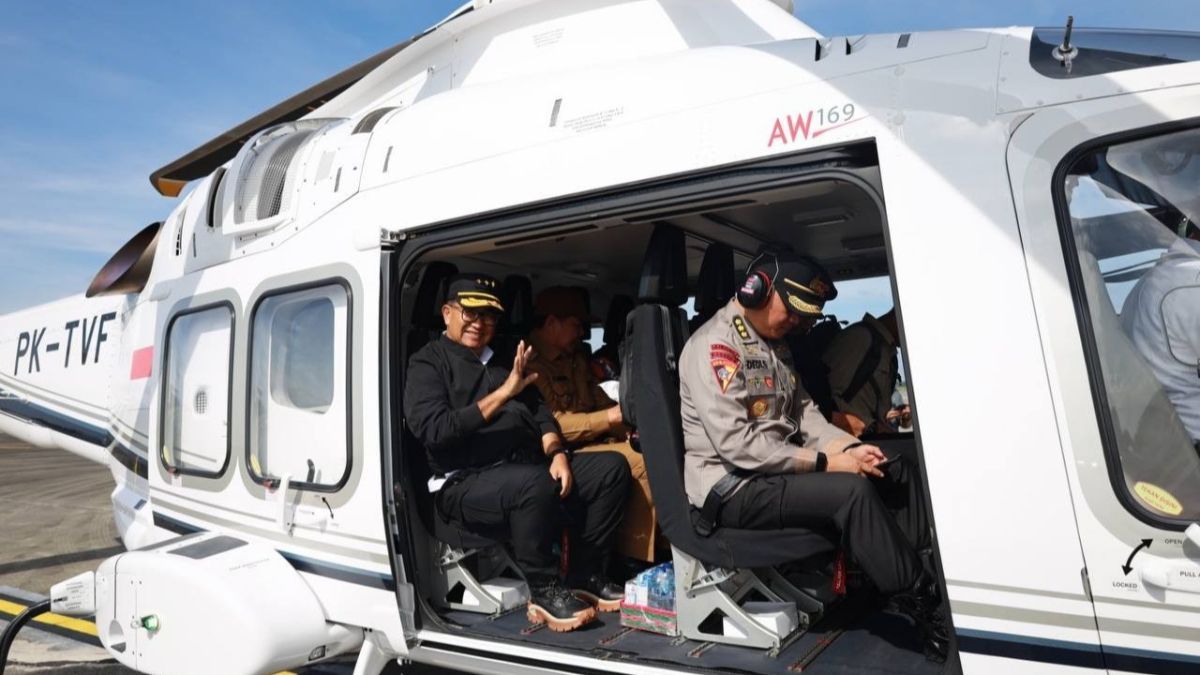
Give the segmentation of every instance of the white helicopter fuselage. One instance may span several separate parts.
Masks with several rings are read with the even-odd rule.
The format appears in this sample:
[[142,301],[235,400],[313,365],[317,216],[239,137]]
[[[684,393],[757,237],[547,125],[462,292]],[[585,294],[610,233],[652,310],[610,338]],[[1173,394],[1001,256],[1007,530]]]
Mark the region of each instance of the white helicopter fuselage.
[[[366,651],[476,670],[514,672],[596,669],[633,673],[669,672],[666,666],[497,642],[417,621],[418,596],[389,514],[395,410],[387,341],[403,329],[389,312],[388,255],[409,260],[441,242],[468,240],[473,228],[517,209],[583,208],[589,200],[655,183],[863,143],[877,151],[894,296],[902,310],[905,357],[918,410],[920,446],[961,661],[966,672],[1032,672],[1200,665],[1200,593],[1185,580],[1200,567],[1184,533],[1152,525],[1128,512],[1111,486],[1054,201],[1055,170],[1075,148],[1098,138],[1195,118],[1200,112],[1200,62],[1183,62],[1071,79],[1052,79],[1030,68],[1031,28],[822,38],[769,2],[501,2],[461,15],[412,44],[307,118],[326,120],[296,152],[277,213],[262,219],[234,211],[247,150],[227,164],[220,190],[214,175],[200,181],[162,223],[150,275],[141,293],[72,298],[0,318],[0,430],[42,447],[58,447],[112,467],[114,515],[124,543],[131,551],[192,532],[222,533],[277,552],[299,572],[327,622],[365,632]],[[319,289],[335,314],[338,379],[323,405],[336,415],[311,421],[304,407],[276,412],[268,393],[254,391],[255,369],[272,356],[255,348],[269,300],[293,289]],[[187,426],[203,456],[181,461],[162,428],[171,390],[195,408],[189,377],[204,379],[204,406],[228,413],[214,424]],[[191,365],[170,360],[168,334],[175,321],[219,307],[231,318],[208,338],[228,346]],[[148,673],[173,668],[170,662],[123,653],[117,658]],[[1178,581],[1168,589],[1153,586],[1143,572],[1157,565]],[[1133,546],[1147,537],[1156,543],[1138,554],[1135,574],[1121,571]],[[369,131],[355,131],[365,114],[389,107]],[[349,650],[359,643],[342,635],[327,641]],[[256,455],[256,444],[289,449]]]

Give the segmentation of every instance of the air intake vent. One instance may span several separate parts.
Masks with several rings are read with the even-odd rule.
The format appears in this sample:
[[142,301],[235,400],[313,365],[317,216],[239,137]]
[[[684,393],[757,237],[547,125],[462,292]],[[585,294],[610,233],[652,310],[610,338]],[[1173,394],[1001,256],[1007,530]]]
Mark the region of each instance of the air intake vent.
[[181,255],[183,250],[184,211],[182,212],[175,218],[175,231],[174,254],[177,257]]
[[246,155],[239,167],[234,195],[233,216],[234,224],[241,224],[270,218],[290,210],[290,205],[293,165],[299,151],[315,132],[328,124],[329,120],[311,119],[285,124],[263,133],[244,151]]
[[379,121],[388,113],[397,108],[393,107],[385,107],[373,111],[369,113],[357,124],[352,133],[354,134],[367,133],[371,133]]

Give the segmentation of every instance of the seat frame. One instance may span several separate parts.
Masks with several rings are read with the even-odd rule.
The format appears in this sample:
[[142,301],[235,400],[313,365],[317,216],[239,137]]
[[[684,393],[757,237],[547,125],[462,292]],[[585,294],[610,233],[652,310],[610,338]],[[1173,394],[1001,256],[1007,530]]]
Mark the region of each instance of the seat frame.
[[[774,656],[805,633],[822,615],[835,598],[831,589],[825,592],[796,586],[773,568],[745,569],[732,569],[716,566],[711,567],[676,547],[672,547],[676,586],[676,611],[680,632],[688,639],[722,643],[768,650],[768,656]],[[795,605],[798,621],[787,633],[776,632],[760,624],[742,605],[753,591],[770,601]],[[731,621],[740,636],[708,630],[704,627],[715,613]]]
[[[803,527],[769,532],[717,526],[708,536],[701,536],[695,526],[695,511],[687,498],[683,474],[684,449],[677,364],[690,331],[681,306],[688,298],[685,237],[680,229],[664,223],[657,225],[646,250],[638,291],[639,305],[628,315],[624,340],[620,403],[625,420],[636,428],[656,500],[657,514],[662,531],[671,541],[675,569],[677,621],[686,638],[772,650],[773,655],[805,632],[834,600],[831,584],[817,575],[803,580],[800,588],[785,579],[770,566],[832,553],[837,548],[836,536]],[[771,601],[792,603],[796,611],[798,623],[783,636],[761,625],[742,605],[752,591]],[[718,616],[731,622],[739,634],[712,631],[711,622]]]
[[[434,548],[432,569],[436,570],[431,587],[431,601],[439,608],[499,616],[521,605],[505,606],[500,599],[487,590],[479,578],[492,579],[505,576],[527,582],[526,578],[501,544],[478,548],[457,548],[431,537],[437,544]],[[467,567],[472,558],[477,565],[479,577]],[[463,595],[461,600],[453,599],[456,592],[461,587]]]

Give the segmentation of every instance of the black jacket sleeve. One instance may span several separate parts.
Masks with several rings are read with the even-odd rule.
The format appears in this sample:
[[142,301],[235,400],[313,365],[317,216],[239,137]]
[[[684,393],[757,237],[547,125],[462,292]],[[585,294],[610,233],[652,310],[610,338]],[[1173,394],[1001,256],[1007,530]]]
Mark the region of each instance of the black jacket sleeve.
[[422,348],[410,360],[406,375],[404,410],[408,425],[430,453],[437,455],[460,446],[485,423],[482,414],[477,404],[473,402],[459,408],[452,408],[446,383],[449,379],[448,374],[443,372],[432,348]]
[[532,385],[526,387],[524,391],[518,396],[518,400],[529,410],[535,424],[542,435],[549,433],[561,433],[556,420],[546,404],[538,388]]

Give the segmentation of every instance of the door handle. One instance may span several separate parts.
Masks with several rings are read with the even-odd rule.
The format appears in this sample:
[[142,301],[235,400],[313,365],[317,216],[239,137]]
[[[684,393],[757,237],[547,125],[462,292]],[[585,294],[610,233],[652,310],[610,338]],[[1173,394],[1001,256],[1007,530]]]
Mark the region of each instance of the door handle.
[[[1154,561],[1140,566],[1139,575],[1145,585],[1159,588],[1192,593],[1200,593],[1200,562],[1186,559],[1182,561]],[[1196,547],[1200,549],[1200,524],[1192,523],[1185,531],[1185,535],[1188,541]]]

